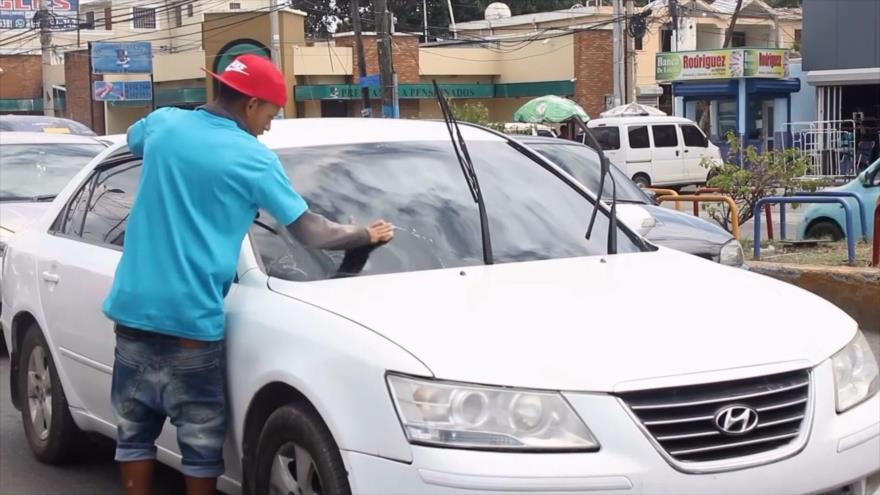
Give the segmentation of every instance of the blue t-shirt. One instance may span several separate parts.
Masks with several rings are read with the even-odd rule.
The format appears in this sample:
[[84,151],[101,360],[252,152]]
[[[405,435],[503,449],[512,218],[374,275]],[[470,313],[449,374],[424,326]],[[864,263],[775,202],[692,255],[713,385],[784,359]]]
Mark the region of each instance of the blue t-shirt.
[[141,179],[126,229],[123,254],[103,309],[108,318],[122,325],[195,340],[216,341],[224,338],[224,299],[234,279],[242,242],[260,207],[266,210],[282,225],[290,224],[307,210],[307,204],[293,189],[277,155],[230,119],[202,110],[192,111],[163,107],[137,122],[128,130],[128,145],[133,154],[143,157]]

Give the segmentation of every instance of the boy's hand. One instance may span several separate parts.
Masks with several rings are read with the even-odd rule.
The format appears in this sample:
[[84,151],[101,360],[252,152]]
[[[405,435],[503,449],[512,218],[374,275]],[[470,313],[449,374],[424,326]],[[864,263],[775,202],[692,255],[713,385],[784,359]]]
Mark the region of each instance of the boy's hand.
[[394,236],[394,226],[391,224],[383,220],[377,220],[368,226],[367,230],[369,234],[370,244],[376,244],[389,242]]

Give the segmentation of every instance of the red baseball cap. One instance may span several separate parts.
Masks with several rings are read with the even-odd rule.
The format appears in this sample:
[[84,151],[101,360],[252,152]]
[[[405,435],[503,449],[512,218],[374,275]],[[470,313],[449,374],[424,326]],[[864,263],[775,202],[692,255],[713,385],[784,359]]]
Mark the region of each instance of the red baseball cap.
[[217,74],[206,69],[203,70],[224,84],[248,96],[254,97],[281,106],[286,104],[288,96],[283,74],[270,60],[255,54],[245,54],[237,57],[227,66],[221,74]]

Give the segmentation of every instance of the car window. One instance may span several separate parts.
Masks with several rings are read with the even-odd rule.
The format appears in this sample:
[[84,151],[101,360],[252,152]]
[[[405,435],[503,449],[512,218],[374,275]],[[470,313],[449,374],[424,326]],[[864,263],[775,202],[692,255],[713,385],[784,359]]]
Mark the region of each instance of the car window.
[[[537,143],[530,146],[565,170],[574,177],[589,190],[595,193],[597,192],[600,179],[600,168],[598,154],[587,146],[550,144]],[[644,204],[650,204],[649,199],[633,181],[612,164],[610,170],[616,185],[617,199],[621,201]],[[612,198],[612,182],[610,178],[606,178],[602,199],[609,202]]]
[[[354,221],[364,223],[381,217],[396,226],[394,241],[384,246],[341,253],[305,248],[293,239],[268,215],[262,214],[251,231],[257,252],[267,273],[290,280],[309,281],[356,274],[367,275],[480,265],[483,259],[478,209],[471,196],[450,143],[444,141],[375,143],[276,150],[294,187],[308,202],[311,210],[338,222]],[[505,142],[472,141],[468,144],[485,197],[496,263],[605,253],[607,216],[599,214],[592,240],[583,239],[592,204],[569,186]],[[619,252],[639,251],[639,247],[621,230],[619,240]]]
[[83,124],[73,120],[55,117],[35,116],[0,116],[0,131],[25,132],[42,132],[47,133],[70,134],[89,136],[96,136],[95,132]]
[[659,148],[666,147],[674,147],[678,146],[678,140],[675,125],[653,125],[652,130],[654,141],[654,146]]
[[5,144],[0,147],[0,201],[27,201],[46,196],[52,196],[58,194],[74,175],[82,169],[90,160],[106,148],[99,144],[55,144]]
[[628,126],[628,133],[630,148],[639,149],[650,148],[647,126]]
[[125,229],[140,178],[141,161],[135,161],[104,170],[92,175],[73,197],[64,212],[57,230],[66,235],[80,238],[87,242],[123,246]]
[[600,127],[590,128],[591,133],[597,141],[603,150],[618,150],[620,147],[620,143],[619,128],[615,126],[613,127]]
[[680,125],[685,146],[694,147],[707,147],[708,143],[707,140],[701,131],[697,126],[688,124],[686,125]]

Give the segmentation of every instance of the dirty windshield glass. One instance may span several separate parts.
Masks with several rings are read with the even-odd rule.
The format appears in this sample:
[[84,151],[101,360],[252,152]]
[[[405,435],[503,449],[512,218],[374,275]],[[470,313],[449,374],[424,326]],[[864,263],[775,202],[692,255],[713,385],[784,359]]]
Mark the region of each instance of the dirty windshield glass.
[[[317,280],[339,276],[377,274],[478,265],[483,263],[478,209],[472,198],[449,141],[378,143],[277,150],[295,189],[308,201],[312,210],[338,222],[354,221],[362,224],[382,217],[396,226],[394,241],[371,251],[363,250],[347,253],[307,249],[294,241],[265,213],[259,219],[278,234],[258,225],[251,229],[262,262],[270,275],[293,280]],[[473,141],[468,144],[486,201],[495,263],[595,255],[606,253],[607,217],[600,216],[592,240],[583,238],[592,205],[572,188],[504,142]],[[619,253],[632,252],[640,249],[621,231]]]
[[[543,144],[530,144],[531,147],[565,170],[579,181],[590,191],[597,192],[600,179],[600,172],[598,154],[589,148],[577,145]],[[644,204],[650,204],[650,200],[632,181],[615,166],[611,164],[610,173],[614,178],[617,190],[617,200],[621,202]],[[602,199],[607,202],[611,202],[612,194],[612,184],[610,178],[606,178]]]
[[4,144],[0,149],[0,201],[29,201],[56,195],[80,169],[105,148],[101,145],[81,144]]

